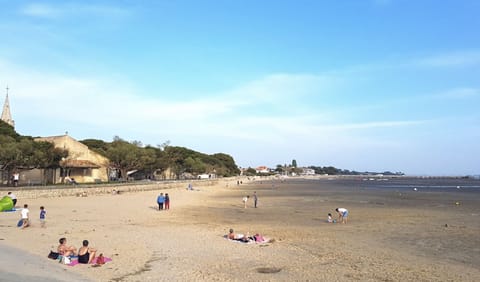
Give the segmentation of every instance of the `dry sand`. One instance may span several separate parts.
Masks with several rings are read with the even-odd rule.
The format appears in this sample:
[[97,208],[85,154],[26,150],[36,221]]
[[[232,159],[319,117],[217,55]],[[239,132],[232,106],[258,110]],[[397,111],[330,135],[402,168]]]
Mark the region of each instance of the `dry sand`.
[[[175,189],[83,197],[20,199],[16,207],[28,202],[33,225],[23,231],[14,226],[20,217],[20,212],[0,214],[1,243],[23,250],[46,261],[70,274],[82,275],[95,281],[360,281],[480,281],[480,189],[419,189],[416,193],[410,187],[395,189],[379,187],[376,181],[326,179],[305,181],[290,179],[286,181],[259,181],[236,186],[235,181],[213,187],[196,187],[197,191]],[[87,265],[65,266],[45,258],[49,251],[54,250],[60,237],[67,237],[68,243],[79,247],[82,240],[86,239],[101,252],[114,261],[96,269]],[[230,227],[241,233],[260,233],[276,241],[261,245],[232,242],[223,238]],[[350,210],[349,224],[326,224],[327,212],[334,214],[335,207],[344,207]],[[159,192],[170,193],[172,208],[168,211],[158,211],[155,201]],[[248,202],[249,207],[245,210],[241,200],[244,195],[252,195],[255,190],[259,197],[259,207],[254,210],[252,198]],[[47,212],[47,227],[41,229],[38,218],[40,205],[45,205]],[[73,280],[56,273],[56,280]]]

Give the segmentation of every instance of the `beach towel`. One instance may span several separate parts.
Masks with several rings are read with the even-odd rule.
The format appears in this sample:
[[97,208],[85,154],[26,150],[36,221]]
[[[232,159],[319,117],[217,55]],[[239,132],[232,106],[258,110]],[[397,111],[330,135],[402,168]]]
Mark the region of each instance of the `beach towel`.
[[17,211],[16,208],[13,208],[9,210],[4,210],[1,212],[13,212]]
[[[72,260],[70,264],[67,265],[71,266],[75,266],[79,264],[78,259],[79,258]],[[112,259],[107,257],[104,257],[104,262],[107,263],[112,261]],[[92,261],[91,265],[96,265],[96,262],[98,257],[95,257]]]

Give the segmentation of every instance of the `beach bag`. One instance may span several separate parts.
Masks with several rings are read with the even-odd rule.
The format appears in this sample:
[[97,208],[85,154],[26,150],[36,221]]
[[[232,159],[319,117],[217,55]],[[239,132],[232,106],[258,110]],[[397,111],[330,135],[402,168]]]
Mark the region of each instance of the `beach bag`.
[[67,265],[71,263],[71,261],[69,257],[65,256],[63,256],[61,260],[61,264],[62,263]]
[[59,255],[59,253],[57,252],[50,251],[49,255],[48,253],[48,258],[55,260],[58,259]]
[[96,264],[101,265],[105,264],[105,259],[103,255],[104,254],[101,254],[97,257]]

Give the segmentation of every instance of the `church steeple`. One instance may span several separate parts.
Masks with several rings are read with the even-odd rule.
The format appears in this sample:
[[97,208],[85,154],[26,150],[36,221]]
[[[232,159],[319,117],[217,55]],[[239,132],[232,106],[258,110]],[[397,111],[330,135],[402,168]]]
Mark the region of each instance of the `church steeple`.
[[11,115],[9,101],[8,96],[9,92],[8,94],[9,89],[7,85],[6,90],[6,97],[1,117],[1,120],[5,122],[13,127],[15,125]]

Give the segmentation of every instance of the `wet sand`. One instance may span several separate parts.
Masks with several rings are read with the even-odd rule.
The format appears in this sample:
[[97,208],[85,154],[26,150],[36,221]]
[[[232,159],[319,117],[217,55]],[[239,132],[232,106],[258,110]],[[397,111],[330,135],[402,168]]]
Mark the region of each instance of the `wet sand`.
[[[215,187],[196,187],[199,191],[176,189],[86,197],[20,199],[18,204],[29,203],[34,225],[24,231],[14,227],[20,213],[0,213],[0,221],[3,243],[40,256],[48,263],[46,256],[50,250],[56,248],[58,238],[64,236],[77,247],[84,238],[114,261],[100,268],[83,265],[72,267],[59,265],[66,273],[82,275],[96,281],[244,281],[248,280],[281,281],[480,281],[480,194],[479,181],[402,179],[389,181],[332,178],[316,180],[289,179],[285,181],[266,180],[236,185],[235,181]],[[261,245],[232,242],[223,238],[230,227],[241,233],[260,233],[276,241]],[[326,217],[329,212],[335,216],[335,207],[346,207],[350,212],[348,224],[327,224]],[[157,211],[155,201],[158,192],[168,192],[172,198],[171,211]],[[252,195],[255,190],[260,198],[258,208],[254,210],[252,198],[248,202],[249,207],[244,209],[241,200],[244,195]],[[37,217],[39,205],[45,205],[47,212],[47,228],[40,228]]]

